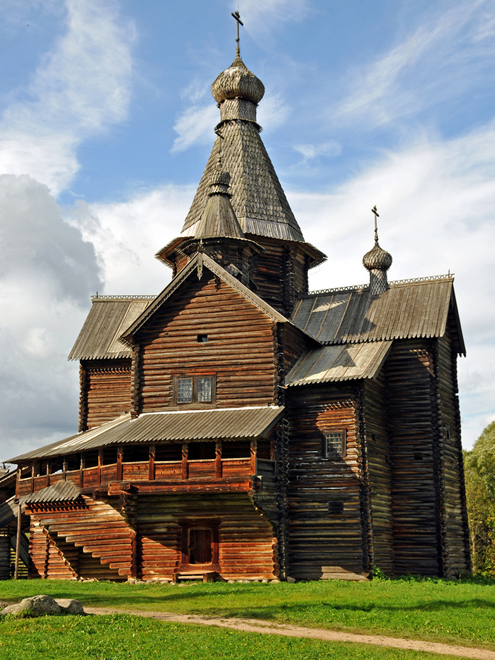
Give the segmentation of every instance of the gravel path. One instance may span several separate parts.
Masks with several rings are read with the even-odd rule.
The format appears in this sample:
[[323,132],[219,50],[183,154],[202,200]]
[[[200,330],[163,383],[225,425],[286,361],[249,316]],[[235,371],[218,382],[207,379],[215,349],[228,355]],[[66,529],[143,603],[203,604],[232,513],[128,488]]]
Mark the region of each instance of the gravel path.
[[109,608],[97,608],[85,607],[85,612],[92,614],[102,614],[123,613],[177,623],[185,623],[223,627],[246,632],[251,632],[321,640],[335,642],[348,642],[375,645],[455,656],[480,660],[495,660],[495,651],[431,642],[390,637],[381,635],[358,634],[274,623],[260,620],[211,617],[160,612],[150,612],[138,610],[121,610]]

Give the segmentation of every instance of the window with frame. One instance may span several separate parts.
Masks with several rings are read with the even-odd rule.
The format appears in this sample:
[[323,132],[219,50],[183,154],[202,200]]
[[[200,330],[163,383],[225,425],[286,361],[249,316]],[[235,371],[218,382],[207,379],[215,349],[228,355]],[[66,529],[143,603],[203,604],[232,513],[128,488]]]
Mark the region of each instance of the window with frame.
[[323,453],[323,457],[329,459],[334,459],[346,457],[346,433],[345,429],[339,429],[324,432]]
[[213,403],[215,394],[215,376],[211,375],[207,376],[202,375],[191,377],[177,377],[175,383],[175,400],[177,404],[207,403]]

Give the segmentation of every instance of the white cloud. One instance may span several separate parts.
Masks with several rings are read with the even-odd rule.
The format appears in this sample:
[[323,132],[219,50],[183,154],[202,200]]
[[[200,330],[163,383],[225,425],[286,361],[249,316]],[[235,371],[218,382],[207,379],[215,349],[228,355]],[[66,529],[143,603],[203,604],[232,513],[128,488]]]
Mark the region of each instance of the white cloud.
[[105,204],[96,204],[89,206],[84,202],[77,202],[70,219],[72,225],[80,229],[84,238],[94,245],[105,284],[104,294],[156,294],[167,285],[171,277],[171,270],[162,263],[153,258],[157,251],[180,234],[183,222],[193,198],[195,187],[167,185],[156,189],[137,192],[128,201]]
[[0,171],[15,174],[28,174],[47,185],[55,194],[67,187],[79,167],[75,151],[81,141],[124,119],[129,105],[132,64],[130,49],[135,35],[132,26],[123,24],[119,21],[116,2],[112,0],[66,0],[66,32],[44,58],[27,89],[18,90],[18,98],[5,109],[0,120]]
[[212,103],[206,106],[198,106],[194,105],[186,109],[178,118],[174,126],[174,129],[178,135],[174,142],[171,153],[178,153],[186,150],[196,145],[202,145],[213,144],[214,138],[214,129],[219,121],[219,113],[217,107]]
[[337,120],[344,122],[364,121],[368,125],[375,126],[417,113],[431,106],[463,95],[477,85],[494,84],[495,72],[491,63],[495,55],[495,42],[492,37],[495,14],[495,2],[491,0],[458,1],[442,14],[433,10],[423,16],[423,22],[399,44],[367,66],[346,72],[346,78],[352,81],[348,94],[334,113]]
[[302,155],[305,162],[320,157],[335,157],[340,155],[342,151],[342,145],[336,141],[332,140],[318,145],[312,144],[297,144],[293,146],[294,150]]
[[95,253],[92,245],[83,241],[80,231],[64,222],[61,210],[45,186],[26,176],[0,175],[0,205],[1,213],[0,248],[2,255],[0,271],[0,349],[2,357],[2,375],[0,382],[2,457],[54,440],[77,430],[77,365],[67,363],[66,358],[85,317],[90,293],[101,287]]
[[260,103],[257,113],[258,122],[264,127],[266,126],[268,130],[274,130],[285,124],[290,113],[290,108],[285,102],[282,95],[279,93],[272,91],[265,96]]
[[379,227],[380,244],[392,254],[394,262],[389,273],[391,280],[456,272],[457,297],[469,356],[459,362],[461,402],[464,419],[464,436],[467,447],[471,445],[492,413],[495,396],[495,308],[492,303],[495,296],[493,249],[495,242],[495,224],[493,213],[495,206],[495,124],[490,124],[465,136],[446,142],[423,139],[401,152],[384,154],[378,161],[329,194],[288,193],[289,199],[307,240],[315,244],[329,255],[328,263],[318,268],[309,281],[312,289],[367,283],[368,275],[361,263],[362,257],[373,245],[373,217],[369,209],[376,203],[380,213]]

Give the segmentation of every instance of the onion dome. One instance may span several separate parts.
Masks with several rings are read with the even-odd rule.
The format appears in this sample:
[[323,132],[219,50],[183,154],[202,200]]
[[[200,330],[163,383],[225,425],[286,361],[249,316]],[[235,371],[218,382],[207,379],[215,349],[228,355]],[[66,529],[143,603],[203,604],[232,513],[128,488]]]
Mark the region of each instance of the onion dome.
[[252,102],[258,104],[264,96],[265,90],[263,83],[247,68],[240,57],[236,56],[234,62],[216,78],[211,87],[211,91],[212,95],[218,104],[228,99],[232,99],[241,98]]
[[371,271],[376,269],[381,270],[388,270],[392,264],[393,260],[391,254],[380,247],[376,238],[374,248],[366,253],[363,258],[363,264],[365,268]]
[[369,290],[372,295],[379,295],[388,290],[388,281],[387,272],[392,264],[392,258],[391,254],[384,250],[379,246],[378,237],[377,219],[379,216],[376,206],[371,210],[375,217],[375,221],[374,240],[375,244],[373,248],[363,256],[363,265],[370,273],[370,281]]

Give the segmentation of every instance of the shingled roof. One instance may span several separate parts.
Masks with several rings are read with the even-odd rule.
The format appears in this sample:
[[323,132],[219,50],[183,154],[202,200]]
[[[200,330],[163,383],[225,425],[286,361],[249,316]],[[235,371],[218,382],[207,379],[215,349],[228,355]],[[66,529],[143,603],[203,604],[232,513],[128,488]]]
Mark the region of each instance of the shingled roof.
[[152,296],[100,296],[92,298],[92,306],[78,337],[69,355],[68,360],[111,359],[131,357],[131,348],[123,343],[118,339],[134,322],[156,297]]
[[456,328],[456,349],[459,354],[465,354],[465,347],[459,320],[453,287],[453,276],[440,276],[432,278],[391,282],[388,290],[379,296],[372,295],[367,287],[360,288],[340,289],[317,292],[301,299],[294,309],[291,320],[301,329],[323,344],[342,344],[422,337],[443,337],[446,331],[449,314]]
[[217,137],[195,196],[182,230],[182,236],[194,236],[196,227],[200,220],[208,199],[208,193],[218,161],[220,146],[222,150],[222,167],[231,174],[230,190],[232,194],[231,203],[241,227],[244,233],[296,241],[304,241],[303,235],[292,211],[258,131],[257,125],[253,122],[238,120],[224,123],[221,130],[223,138]]

